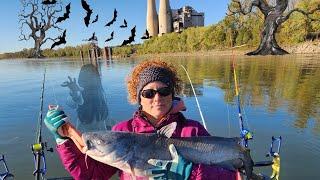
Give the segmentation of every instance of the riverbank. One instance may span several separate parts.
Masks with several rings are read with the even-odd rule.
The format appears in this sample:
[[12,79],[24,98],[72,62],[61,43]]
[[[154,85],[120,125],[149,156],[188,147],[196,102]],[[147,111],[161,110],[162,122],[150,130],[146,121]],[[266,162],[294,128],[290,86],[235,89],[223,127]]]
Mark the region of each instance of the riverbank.
[[286,50],[291,54],[320,54],[320,40],[316,40],[318,41],[307,41],[296,45],[286,46],[282,47]]
[[[130,57],[140,57],[144,58],[161,57],[168,57],[199,56],[226,56],[235,55],[239,56],[240,55],[244,55],[249,52],[253,51],[258,47],[251,47],[244,46],[237,48],[233,48],[217,49],[208,51],[188,52],[163,53],[155,54],[148,54],[142,55],[134,54]],[[296,45],[280,46],[284,49],[289,52],[289,54],[295,55],[314,54],[319,54],[320,56],[320,40],[316,41],[312,41],[300,43]]]
[[[237,47],[233,48],[216,49],[208,51],[186,52],[165,53],[151,54],[132,54],[131,53],[130,58],[138,57],[143,58],[166,57],[176,57],[197,56],[203,56],[201,57],[210,56],[215,56],[220,55],[218,56],[231,55],[244,55],[249,52],[253,51],[258,47],[249,47],[244,45],[244,46]],[[280,46],[291,54],[303,55],[304,54],[319,54],[320,56],[320,40],[316,40],[318,41],[309,41],[301,43],[294,45],[284,45]],[[45,59],[71,59],[76,60],[80,58],[74,57],[49,57]],[[113,56],[113,59],[125,59],[125,57],[121,56]],[[0,54],[0,60],[3,59],[15,59],[13,58],[6,58],[2,56],[5,54]],[[21,59],[28,59],[26,58],[18,58]]]

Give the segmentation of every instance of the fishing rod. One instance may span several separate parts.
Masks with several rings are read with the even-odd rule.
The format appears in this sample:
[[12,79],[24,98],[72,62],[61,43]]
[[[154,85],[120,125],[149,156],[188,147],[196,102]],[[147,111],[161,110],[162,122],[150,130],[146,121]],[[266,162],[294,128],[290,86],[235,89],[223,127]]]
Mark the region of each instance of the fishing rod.
[[184,70],[185,71],[190,83],[191,87],[193,91],[193,93],[195,97],[198,109],[203,123],[204,128],[207,130],[207,127],[202,113],[199,102],[198,101],[197,96],[194,89],[193,85],[187,70],[186,69],[182,64],[181,66]]
[[242,140],[242,144],[244,147],[248,147],[248,141],[254,138],[252,134],[249,130],[244,127],[244,122],[241,110],[241,105],[239,91],[237,79],[236,72],[236,70],[234,58],[233,59],[233,71],[235,87],[235,91],[237,98],[238,114],[239,120],[240,132],[240,136]]
[[[46,173],[47,168],[46,167],[46,160],[44,150],[46,150],[52,152],[53,152],[53,148],[47,149],[47,143],[42,141],[42,133],[43,109],[44,90],[45,86],[46,74],[46,69],[45,69],[43,74],[43,78],[41,91],[40,102],[40,109],[38,119],[38,125],[36,138],[34,143],[31,148],[34,156],[35,171],[34,169],[33,175],[34,175],[36,180],[40,180],[40,176],[43,180],[43,178]],[[41,165],[42,163],[42,167]]]
[[[271,162],[270,160],[264,161],[254,162],[254,167],[258,167],[271,166],[272,168],[272,175],[269,177],[274,178],[279,179],[280,169],[280,150],[281,146],[282,138],[281,136],[277,137],[272,136],[272,140],[269,151],[266,155],[266,157],[270,157],[270,155],[273,159]],[[237,101],[239,120],[240,132],[240,136],[242,140],[242,145],[247,148],[249,148],[248,145],[248,141],[254,138],[252,134],[249,130],[244,127],[244,122],[241,110],[241,104],[240,99],[239,90],[236,73],[236,68],[233,51],[232,49],[233,70],[234,79],[235,87],[235,92],[237,97]],[[269,178],[268,176],[264,175],[260,173],[257,177],[258,178],[265,179],[269,179]],[[274,148],[276,145],[277,149],[275,151]]]
[[5,180],[9,178],[12,178],[13,180],[14,175],[10,173],[7,165],[5,159],[4,155],[2,154],[0,158],[0,162],[2,162],[4,167],[5,172],[1,173],[0,171],[0,178],[1,180]]

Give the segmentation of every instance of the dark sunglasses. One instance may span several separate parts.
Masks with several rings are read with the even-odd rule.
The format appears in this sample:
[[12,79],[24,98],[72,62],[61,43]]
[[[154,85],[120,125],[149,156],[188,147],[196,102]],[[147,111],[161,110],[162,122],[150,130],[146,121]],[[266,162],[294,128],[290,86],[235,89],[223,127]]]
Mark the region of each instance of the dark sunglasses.
[[149,99],[154,98],[154,97],[156,94],[157,92],[160,96],[164,97],[170,95],[172,92],[171,88],[167,87],[162,87],[164,88],[160,88],[156,90],[152,89],[150,89],[142,90],[141,94],[144,98],[148,98]]

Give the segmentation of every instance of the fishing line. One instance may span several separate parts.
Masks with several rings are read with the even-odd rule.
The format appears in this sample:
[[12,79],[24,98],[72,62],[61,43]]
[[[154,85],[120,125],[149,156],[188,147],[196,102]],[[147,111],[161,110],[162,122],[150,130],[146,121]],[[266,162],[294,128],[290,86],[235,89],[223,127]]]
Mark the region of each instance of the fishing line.
[[207,130],[207,127],[202,113],[199,102],[198,101],[197,96],[194,89],[193,85],[187,70],[186,69],[182,64],[181,66],[184,70],[185,71],[190,83],[191,87],[193,91],[193,93],[195,97],[198,109],[203,123],[205,129]]
[[[227,109],[227,113],[228,127],[228,136],[231,137],[231,125],[230,116],[230,112],[228,102],[229,98],[228,98],[226,103]],[[231,85],[229,77],[228,79],[227,82],[228,80],[229,89],[231,89]],[[227,97],[229,97],[228,95]]]
[[[57,104],[58,106],[58,102],[57,97],[55,92],[55,88],[53,83],[52,80],[47,79],[47,83],[51,88],[54,100],[56,106]],[[46,67],[48,63],[47,61],[45,64],[45,69],[47,69],[47,67]]]
[[54,85],[52,81],[49,82],[51,83],[49,83],[51,87],[52,91],[54,97],[55,105],[58,105],[59,104],[57,98],[55,91]]
[[244,107],[242,107],[242,109],[245,121],[246,125],[248,128],[249,129],[251,129],[249,124],[249,120],[247,119],[249,119],[246,114],[246,111]]
[[230,117],[229,113],[230,113],[229,109],[228,102],[226,104],[227,108],[227,112],[228,126],[228,137],[232,136],[231,135],[231,128]]

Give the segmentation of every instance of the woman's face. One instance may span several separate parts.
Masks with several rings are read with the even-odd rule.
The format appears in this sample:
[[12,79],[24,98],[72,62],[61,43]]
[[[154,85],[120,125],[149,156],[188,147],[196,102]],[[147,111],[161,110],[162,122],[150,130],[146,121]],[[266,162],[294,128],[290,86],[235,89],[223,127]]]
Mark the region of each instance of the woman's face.
[[[142,110],[153,116],[154,118],[159,119],[166,115],[170,109],[172,105],[172,93],[166,96],[162,96],[157,92],[153,98],[146,98],[141,95],[140,96],[141,100]],[[157,90],[158,90],[161,88],[167,87],[167,85],[159,81],[155,81],[148,84],[142,89],[142,91],[150,89]],[[142,94],[142,93],[143,92],[139,93]]]

